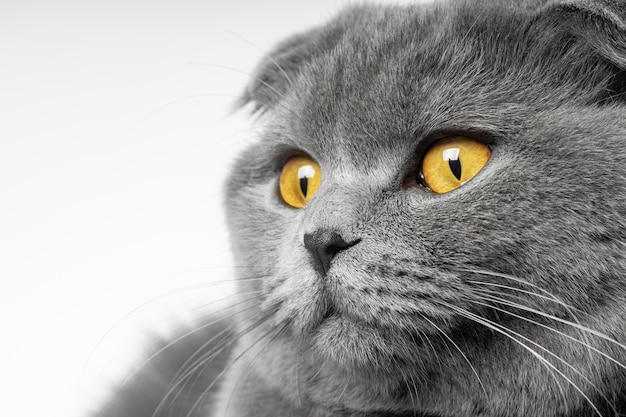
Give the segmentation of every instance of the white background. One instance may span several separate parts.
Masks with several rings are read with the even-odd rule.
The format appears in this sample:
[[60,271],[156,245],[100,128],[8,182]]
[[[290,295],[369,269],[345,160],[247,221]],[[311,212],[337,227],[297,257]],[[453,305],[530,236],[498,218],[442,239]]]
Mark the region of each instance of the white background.
[[200,285],[231,278],[231,264],[219,190],[236,150],[253,137],[246,111],[227,116],[257,62],[279,39],[331,18],[347,1],[167,0],[50,1],[0,0],[0,384],[2,416],[78,417],[97,406],[110,382],[120,378],[136,358],[146,330],[172,328],[196,314],[199,298],[205,306],[229,292],[228,287]]

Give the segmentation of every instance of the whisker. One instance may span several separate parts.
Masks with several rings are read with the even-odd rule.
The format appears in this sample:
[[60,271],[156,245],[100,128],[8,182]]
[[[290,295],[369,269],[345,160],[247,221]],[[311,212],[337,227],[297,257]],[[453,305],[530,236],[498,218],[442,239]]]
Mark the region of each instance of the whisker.
[[[131,379],[142,369],[148,364],[172,346],[179,343],[186,338],[190,337],[200,332],[225,320],[231,319],[234,316],[253,309],[253,307],[237,311],[233,314],[217,318],[208,323],[198,326],[182,335],[170,341],[159,349],[140,364],[124,381],[121,386],[128,384]],[[172,395],[178,386],[180,386],[180,381],[186,381],[198,368],[187,368],[191,357],[183,364],[178,372],[172,377],[172,381],[179,381],[178,383],[170,384],[167,388],[165,393],[161,401],[155,410],[153,415],[156,415],[165,403],[166,399],[173,403],[177,398],[186,384],[186,382],[180,387],[179,393],[172,397]],[[230,329],[224,329],[216,334],[203,344],[197,351],[200,352],[217,339],[223,336]],[[252,300],[257,297],[254,297],[216,311],[216,314]],[[183,375],[180,374],[182,369],[190,369]]]
[[[502,278],[510,280],[519,284],[526,285],[536,289],[550,297],[554,302],[563,306],[577,324],[577,325],[582,327],[580,321],[573,311],[575,310],[580,311],[564,302],[555,295],[548,291],[534,284],[528,282],[519,278],[506,274],[492,272],[483,270],[480,270],[475,272],[478,274],[488,275]],[[591,344],[588,338],[586,333],[583,332],[579,334],[583,340],[589,345]],[[592,355],[590,350],[589,352],[590,359]]]
[[[248,76],[248,77],[257,81],[272,90],[276,95],[282,99],[285,98],[283,93],[278,90],[270,84],[257,77],[254,77],[251,73],[235,68],[224,65],[205,62],[192,62],[191,65],[199,65],[215,67],[230,70]],[[240,99],[244,99],[244,97],[239,97]]]
[[[434,354],[434,357],[438,358],[437,351],[427,334],[424,333],[426,332],[421,332],[417,334],[419,334],[421,339],[426,341]],[[437,360],[440,370],[441,374],[444,374],[442,360]]]
[[[195,374],[201,374],[207,364],[214,359],[217,355],[236,341],[239,337],[234,337],[226,342],[218,344],[208,352],[202,354],[200,358],[187,368],[183,367],[184,371],[178,371],[178,378],[173,378],[165,394],[151,416],[156,417],[167,403],[173,403],[182,393],[185,386],[189,383],[189,379]],[[227,328],[212,337],[197,350],[198,352],[207,347],[218,338],[233,333],[231,329]]]
[[[599,416],[604,417],[597,407],[578,385],[575,384],[570,378],[548,361],[536,351],[510,335],[514,335],[536,346],[552,356],[570,368],[584,379],[610,404],[608,400],[594,384],[578,370],[554,353],[530,339],[520,334],[497,323],[451,304],[439,301],[448,308],[455,310],[461,315],[505,336],[518,344],[538,359],[543,364],[559,374],[573,388],[582,396]],[[565,394],[557,379],[553,372],[551,373],[565,400]]]
[[[203,391],[199,397],[194,403],[185,417],[191,417],[193,412],[200,404],[204,398],[210,391],[213,387],[225,374],[232,366],[246,354],[257,344],[271,333],[277,329],[272,328],[256,340],[253,344],[248,347],[234,359],[227,364],[226,366],[213,380]],[[240,333],[237,337],[238,339],[249,332],[251,330],[259,326],[273,316],[273,313],[269,313],[264,315],[256,322]],[[233,341],[229,342],[232,344]]]
[[509,330],[487,319],[483,319],[479,316],[475,315],[468,311],[446,303],[440,302],[441,303],[449,308],[453,308],[462,316],[476,322],[495,332],[499,333],[518,344],[532,355],[537,358],[540,362],[552,376],[566,404],[566,398],[565,393],[554,372],[550,367],[554,367],[543,357],[534,350],[513,337],[511,334],[507,333]]
[[[417,336],[419,337],[423,344],[427,343],[430,347],[433,353],[433,357],[438,358],[437,351],[432,343],[430,339],[423,331],[419,330],[417,332]],[[417,341],[415,340],[414,333],[410,333],[410,335],[415,345],[418,345]],[[441,374],[444,374],[443,369],[441,363],[441,361],[438,361],[438,366],[439,364]]]
[[[321,366],[318,369],[313,376],[309,379],[314,380],[321,374],[321,373],[324,368],[328,362],[322,362]],[[315,365],[315,363],[312,364]]]
[[414,417],[417,417],[417,404],[416,397],[418,393],[417,383],[413,375],[410,375],[410,377],[411,383],[413,387],[414,393],[411,394],[411,400],[414,410]]
[[448,341],[452,343],[455,348],[457,349],[469,366],[476,377],[486,398],[488,398],[487,393],[482,381],[475,368],[465,354],[460,348],[442,329],[429,319],[423,315],[422,318],[432,325],[435,329],[445,337]]
[[[181,367],[181,370],[175,374],[174,378],[181,378],[181,371],[189,368],[190,367],[195,367],[197,362],[196,355],[192,355]],[[216,339],[229,329],[225,329],[220,332],[204,343],[197,351],[197,354],[203,350],[208,346]],[[256,306],[250,306],[241,310],[226,318],[231,318],[239,314],[255,309]],[[243,304],[250,301],[254,301],[258,297],[252,297],[246,300],[242,300],[239,304]],[[259,292],[253,292],[249,294],[261,293]],[[193,364],[189,362],[194,361]],[[209,351],[207,354],[211,354]]]
[[[510,280],[519,284],[533,288],[547,295],[551,299],[555,302],[560,304],[565,307],[574,308],[561,300],[555,295],[537,285],[509,274],[500,273],[486,270],[463,269],[463,268],[458,271],[473,273],[479,275],[483,275]],[[474,281],[474,283],[479,283],[483,284],[484,282],[477,281],[479,282]],[[507,287],[510,289],[515,289],[512,287]],[[494,284],[497,285],[503,285],[501,284]]]
[[533,313],[538,315],[567,325],[587,333],[591,334],[611,343],[614,344],[622,349],[626,350],[626,346],[616,340],[605,334],[591,328],[561,318],[524,305],[511,302],[511,301],[490,295],[484,295],[484,297],[489,297],[493,301]]
[[[168,386],[168,390],[164,396],[164,400],[168,398],[170,403],[174,402],[185,392],[187,386],[189,391],[193,392],[193,387],[197,386],[199,380],[213,360],[217,358],[222,351],[232,345],[235,342],[229,341],[228,337],[234,335],[234,331],[229,328],[225,328],[217,334],[212,337],[205,343],[196,352],[187,362],[189,362],[193,357],[197,356],[191,365],[182,366],[177,375]],[[199,352],[213,342],[217,343],[215,347],[199,356]],[[221,340],[218,342],[215,340]]]
[[299,407],[302,407],[301,395],[300,394],[299,373],[299,369],[300,357],[302,353],[301,347],[302,348],[301,344],[297,344],[297,348],[295,366],[296,367],[295,372],[295,381],[296,395],[297,403]]
[[349,383],[347,382],[346,381],[342,390],[336,398],[331,408],[333,410],[338,408],[338,406],[339,402],[345,393],[348,387]]
[[[145,366],[170,347],[195,334],[222,321],[232,318],[235,315],[244,312],[249,309],[245,309],[232,314],[234,315],[220,317],[210,322],[194,328],[194,329],[170,341],[151,355],[139,365],[137,367],[130,375],[126,377],[122,383],[122,385],[126,384],[131,379]],[[253,297],[215,311],[216,314],[256,299],[258,297]]]
[[[523,293],[529,295],[542,299],[553,302],[560,305],[577,311],[582,312],[581,310],[569,305],[558,299],[553,296],[549,296],[538,294],[534,292],[515,287],[494,283],[482,281],[477,281],[469,280],[468,283],[480,285],[489,286],[500,288]],[[481,291],[489,291],[484,289]],[[502,294],[501,291],[497,293]]]
[[[227,134],[214,139],[198,152],[196,156],[189,166],[187,172],[195,172],[196,169],[204,169],[207,162],[211,163],[223,156],[227,156],[229,151],[236,151],[241,149],[242,144],[249,143],[259,136],[263,131],[263,127],[258,125],[248,125],[248,126],[231,131]],[[246,268],[254,268],[251,266],[243,266]],[[218,147],[222,147],[222,151],[218,150]],[[232,160],[231,156],[228,157]]]
[[187,96],[176,99],[157,107],[153,110],[139,119],[138,121],[129,128],[116,145],[116,149],[119,149],[133,132],[147,120],[156,114],[169,107],[184,102],[202,98],[207,99],[205,98],[219,97],[243,100],[244,97],[235,94],[213,93],[201,93]]
[[[590,350],[600,355],[624,369],[626,369],[626,365],[620,362],[616,359],[585,341],[583,341],[549,326],[526,317],[519,315],[507,310],[499,308],[490,304],[483,304],[477,301],[476,302],[477,304],[481,304],[488,307],[528,322],[551,331],[580,344]],[[495,299],[482,298],[488,301],[492,301],[508,305],[515,308],[525,310],[525,306],[512,303],[509,304]]]
[[[409,394],[413,410],[417,410],[417,405],[415,395],[417,395],[418,389],[415,380],[413,376],[410,372],[404,372],[404,369],[402,367],[398,367],[398,370],[402,376],[402,379],[406,386],[406,388]],[[411,385],[408,385],[410,381]]]
[[203,288],[212,286],[217,285],[229,283],[233,283],[249,281],[262,281],[268,278],[265,276],[255,276],[251,277],[234,278],[225,280],[213,281],[205,283],[199,284],[188,288]]
[[290,85],[291,87],[295,85],[286,72],[271,55],[263,50],[255,44],[242,36],[232,31],[228,31],[229,33],[250,45],[260,52],[272,62],[282,74]]
[[265,345],[255,356],[250,363],[249,368],[245,375],[241,375],[238,380],[235,384],[231,392],[226,408],[226,414],[228,414],[227,412],[230,407],[230,405],[237,387],[243,379],[247,380],[253,369],[256,362],[261,355],[282,332],[288,327],[286,323],[278,329],[278,330]]
[[[145,308],[151,304],[176,294],[189,291],[193,291],[211,285],[211,283],[205,283],[176,289],[163,293],[144,302],[131,310],[113,324],[102,336],[91,351],[85,364],[89,364],[95,354],[104,341],[109,337],[111,333],[117,329],[121,324],[131,316]],[[214,301],[210,304],[216,304],[233,297],[237,297],[240,295],[234,294],[230,294]],[[206,304],[189,310],[190,312],[209,307]],[[145,329],[140,333],[145,335],[151,331],[151,329]],[[86,371],[87,365],[85,365],[83,369],[83,375]],[[226,279],[225,281],[221,281],[221,283],[227,283]],[[220,284],[216,282],[215,284]]]
[[[96,415],[100,415],[111,406],[118,393],[122,392],[123,387],[128,385],[134,377],[135,377],[152,361],[162,354],[168,349],[177,344],[184,339],[195,335],[210,327],[215,325],[222,321],[230,318],[234,315],[242,313],[238,311],[230,315],[224,316],[213,320],[200,326],[197,326],[172,340],[167,342],[164,346],[162,346],[150,355],[150,356],[137,366],[134,369],[130,374],[126,376],[123,380],[113,392],[114,393],[102,406],[99,413]],[[214,311],[217,313],[225,311],[236,307],[239,303]],[[157,346],[160,342],[159,341],[152,343],[152,346]],[[250,301],[254,299],[253,297],[246,301]],[[163,399],[167,398],[166,394]],[[159,340],[163,340],[162,336]]]
[[[196,354],[190,357],[176,374],[168,388],[168,392],[165,397],[171,396],[178,389],[178,393],[172,397],[171,401],[175,400],[189,382],[189,378],[196,374],[197,379],[201,373],[201,370],[206,368],[207,365],[225,349],[233,344],[249,331],[261,324],[265,319],[263,318],[236,335],[232,329],[228,328],[224,329],[216,334],[203,344],[201,347],[197,349]],[[201,352],[215,341],[230,334],[232,337],[223,343],[219,343],[207,352],[197,355]],[[256,307],[253,306],[249,308],[241,311],[239,313],[252,310]],[[249,317],[248,318],[256,317],[256,313]]]

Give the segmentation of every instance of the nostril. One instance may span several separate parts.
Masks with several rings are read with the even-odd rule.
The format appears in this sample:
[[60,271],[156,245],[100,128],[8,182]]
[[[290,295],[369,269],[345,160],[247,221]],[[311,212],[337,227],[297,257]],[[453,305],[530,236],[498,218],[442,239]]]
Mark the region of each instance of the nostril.
[[361,240],[347,242],[340,234],[333,230],[327,229],[320,229],[310,233],[305,233],[304,238],[304,245],[312,256],[313,266],[321,275],[326,275],[330,267],[330,263],[338,253],[356,244]]
[[343,245],[331,245],[326,248],[326,253],[328,257],[334,258],[335,255],[342,250],[348,247],[346,245],[342,244]]

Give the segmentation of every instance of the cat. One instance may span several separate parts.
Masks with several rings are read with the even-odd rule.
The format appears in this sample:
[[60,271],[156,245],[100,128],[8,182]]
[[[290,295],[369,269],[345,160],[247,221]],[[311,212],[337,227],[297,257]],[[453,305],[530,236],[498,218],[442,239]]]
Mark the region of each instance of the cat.
[[183,332],[180,341],[165,346],[179,353],[155,360],[166,382],[154,390],[157,407],[138,393],[156,374],[138,375],[101,415],[144,415],[124,405],[146,406],[145,415],[186,415],[224,417],[273,416],[440,416],[613,416],[626,414],[626,47],[626,2],[615,0],[439,2],[406,6],[352,6],[324,25],[286,39],[260,63],[239,105],[252,104],[263,130],[258,139],[238,159],[227,182],[225,201],[237,269],[240,296],[234,313],[209,319],[205,326]]

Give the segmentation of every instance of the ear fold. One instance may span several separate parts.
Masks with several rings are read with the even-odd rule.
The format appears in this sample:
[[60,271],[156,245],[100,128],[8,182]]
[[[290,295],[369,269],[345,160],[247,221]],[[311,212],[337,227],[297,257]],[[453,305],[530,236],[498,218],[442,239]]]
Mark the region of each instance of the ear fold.
[[[626,1],[620,0],[566,0],[549,3],[538,11],[535,23],[541,22],[539,26],[535,26],[535,30],[550,32],[556,30],[560,39],[565,39],[586,45],[585,52],[590,52],[580,57],[581,62],[593,55],[606,63],[610,71],[604,96],[597,99],[599,103],[613,102],[626,102]],[[534,36],[541,37],[541,32]]]
[[[536,37],[555,35],[585,43],[590,52],[609,64],[612,73],[606,87],[606,96],[597,100],[604,102],[626,102],[626,0],[564,0],[547,3],[538,11],[531,25]],[[264,58],[253,74],[251,81],[238,104],[242,106],[250,102],[255,103],[255,110],[262,111],[271,110],[293,86],[299,74],[306,65],[336,46],[346,27],[364,11],[357,7],[345,12],[329,24],[299,35],[293,36],[280,44]],[[525,8],[530,8],[546,0],[521,0],[521,5]],[[588,58],[581,56],[581,60]]]
[[315,53],[315,42],[311,40],[309,36],[303,34],[294,36],[282,42],[271,52],[265,56],[254,72],[241,100],[238,104],[242,106],[250,102],[254,102],[256,110],[267,110],[272,108],[283,96],[291,86],[301,66],[305,64]]
[[626,69],[626,3],[622,0],[581,0],[577,1],[562,1],[548,6],[543,12],[556,20],[572,34],[589,43],[603,57],[622,69]]
[[266,111],[272,109],[294,85],[299,73],[305,65],[334,47],[342,34],[343,28],[340,19],[329,24],[289,38],[281,43],[261,61],[254,72],[241,100],[237,103],[242,106],[250,102],[255,103],[255,111]]

